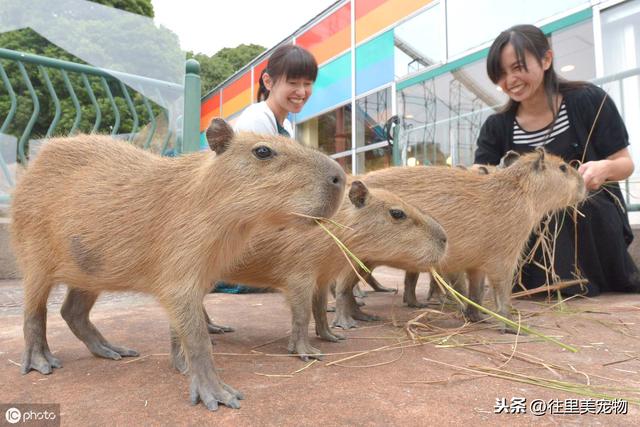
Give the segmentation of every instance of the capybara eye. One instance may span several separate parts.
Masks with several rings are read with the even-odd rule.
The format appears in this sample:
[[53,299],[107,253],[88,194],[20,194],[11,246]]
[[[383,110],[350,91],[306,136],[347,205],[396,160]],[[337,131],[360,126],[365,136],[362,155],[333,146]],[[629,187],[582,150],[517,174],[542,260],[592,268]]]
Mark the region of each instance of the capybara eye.
[[561,171],[566,173],[567,171],[568,170],[566,165],[565,164],[561,164],[559,167]]
[[395,219],[401,220],[406,218],[406,216],[405,212],[399,209],[390,209],[390,215]]
[[272,150],[269,147],[265,146],[258,146],[252,150],[253,153],[257,158],[262,160],[272,158],[274,154]]

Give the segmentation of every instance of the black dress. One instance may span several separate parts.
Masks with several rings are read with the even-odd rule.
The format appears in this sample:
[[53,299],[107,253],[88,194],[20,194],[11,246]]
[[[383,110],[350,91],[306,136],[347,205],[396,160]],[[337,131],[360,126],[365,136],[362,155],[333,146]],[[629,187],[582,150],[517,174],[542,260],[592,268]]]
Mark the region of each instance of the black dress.
[[[566,161],[581,160],[589,133],[604,98],[604,103],[587,147],[585,162],[604,159],[629,145],[627,131],[614,103],[601,88],[589,84],[563,93],[563,105],[556,121],[551,129],[546,128],[535,132],[527,132],[519,129],[514,110],[492,115],[485,122],[480,132],[475,155],[475,164],[498,164],[502,156],[510,149],[521,153],[531,151],[537,146],[544,146],[546,151],[560,156]],[[579,273],[589,281],[585,291],[578,286],[564,289],[565,294],[585,293],[590,297],[606,291],[630,292],[640,292],[640,272],[626,250],[633,237],[620,187],[616,183],[605,186],[609,191],[599,190],[590,193],[588,200],[578,208],[586,217],[578,217],[577,232],[577,256]],[[575,279],[576,230],[571,213],[558,214],[560,229],[555,248],[554,270],[561,281]],[[538,250],[534,257],[534,262],[522,265],[522,282],[525,287],[534,288],[551,282],[547,272],[533,263],[537,262],[545,266],[542,251]],[[532,236],[530,244],[536,239]],[[555,227],[552,221],[551,230]]]

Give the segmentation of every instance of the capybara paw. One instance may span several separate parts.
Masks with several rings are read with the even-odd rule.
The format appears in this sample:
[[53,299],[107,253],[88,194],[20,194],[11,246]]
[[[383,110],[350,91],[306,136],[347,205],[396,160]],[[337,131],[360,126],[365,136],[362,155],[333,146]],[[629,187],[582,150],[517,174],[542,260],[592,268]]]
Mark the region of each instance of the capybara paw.
[[366,304],[365,302],[358,298],[356,298],[355,301],[356,305],[359,307],[365,306]]
[[332,327],[345,329],[345,330],[354,328],[358,327],[356,322],[353,318],[348,316],[343,316],[345,317],[337,317],[333,320],[332,325]]
[[407,302],[407,306],[411,308],[419,308],[419,309],[428,307],[429,304],[427,303],[421,303],[417,301],[410,301],[412,302]]
[[321,351],[307,343],[299,342],[294,344],[289,344],[288,349],[289,353],[294,354],[298,354],[301,360],[306,361],[312,359],[323,360],[323,355]]
[[353,318],[357,320],[365,321],[369,322],[370,321],[378,321],[382,319],[379,316],[366,313],[358,310],[352,314]]
[[343,335],[339,334],[332,331],[327,330],[325,331],[321,331],[319,334],[320,338],[326,341],[333,342],[339,342],[340,340],[344,340],[347,338]]
[[125,347],[121,347],[113,345],[109,343],[104,342],[102,343],[97,343],[90,348],[92,353],[97,356],[114,360],[119,360],[123,357],[138,357],[139,353],[136,351]]
[[186,374],[188,369],[187,366],[185,357],[181,354],[175,354],[177,355],[172,355],[172,365],[178,372],[182,374]]
[[229,332],[234,332],[235,330],[231,327],[223,325],[219,325],[211,322],[207,324],[207,328],[209,333],[212,334],[221,334]]
[[484,318],[480,312],[476,309],[474,308],[470,308],[472,309],[466,309],[464,313],[465,318],[471,322],[479,322],[483,320]]
[[241,407],[239,400],[243,399],[243,395],[232,388],[221,382],[217,382],[210,380],[211,384],[202,384],[195,378],[193,378],[190,387],[190,399],[192,404],[195,405],[201,402],[206,406],[208,410],[213,411],[218,410],[218,404],[220,403],[230,408],[237,409]]
[[24,354],[21,367],[21,373],[24,374],[28,373],[32,369],[37,371],[45,375],[52,373],[54,368],[61,368],[62,364],[59,359],[55,357],[47,350],[28,349]]
[[397,289],[393,288],[390,288],[382,286],[379,286],[374,289],[375,293],[376,292],[397,293]]

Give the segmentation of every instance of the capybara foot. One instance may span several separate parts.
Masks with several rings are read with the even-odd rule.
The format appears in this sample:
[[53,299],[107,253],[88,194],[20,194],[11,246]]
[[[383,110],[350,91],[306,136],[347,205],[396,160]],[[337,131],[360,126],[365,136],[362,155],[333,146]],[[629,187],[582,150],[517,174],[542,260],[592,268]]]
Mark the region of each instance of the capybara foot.
[[379,287],[374,288],[374,291],[377,292],[393,293],[397,293],[397,289],[393,288],[385,287],[381,285],[377,286]]
[[353,289],[353,294],[355,297],[362,298],[366,297],[366,295],[359,286],[355,286]]
[[429,304],[427,303],[421,303],[416,300],[415,301],[409,302],[407,304],[408,307],[413,308],[425,308],[429,306]]
[[183,374],[183,375],[187,373],[187,365],[186,360],[183,353],[181,352],[173,353],[172,351],[172,365],[179,373]]
[[235,409],[240,409],[240,401],[244,398],[243,394],[220,381],[208,380],[208,384],[203,384],[195,375],[192,379],[190,387],[190,401],[194,405],[201,401],[210,411],[214,411],[218,409],[218,404],[221,403],[226,406]]
[[358,307],[361,307],[366,305],[366,303],[360,299],[356,298],[355,297],[355,302]]
[[341,340],[345,340],[346,338],[345,336],[337,333],[335,333],[327,328],[318,332],[318,336],[322,339],[326,341],[333,342],[338,342]]
[[216,324],[210,321],[207,325],[208,332],[212,334],[222,334],[228,332],[233,332],[235,331],[232,327],[221,325]]
[[354,318],[348,315],[343,315],[345,316],[336,316],[333,321],[332,323],[332,327],[334,327],[341,328],[346,330],[350,329],[355,328],[357,327],[357,323],[354,319]]
[[298,342],[290,342],[288,348],[289,354],[298,354],[301,360],[306,361],[313,359],[322,360],[323,356],[322,351],[318,349],[305,342],[300,341]]
[[352,317],[357,320],[365,321],[369,322],[370,321],[378,321],[382,319],[379,316],[371,314],[366,313],[360,310],[354,310],[353,314],[352,312]]
[[94,342],[89,347],[90,351],[95,355],[101,357],[115,360],[119,360],[123,357],[138,357],[139,353],[135,350],[124,347],[115,346],[107,342]]
[[61,368],[62,364],[59,359],[53,356],[49,350],[38,348],[34,348],[35,346],[25,350],[23,357],[21,368],[21,373],[25,374],[32,370],[36,370],[42,374],[46,375],[51,374],[54,368]]
[[484,317],[477,309],[473,308],[467,308],[464,312],[464,314],[465,318],[471,322],[478,322],[483,321]]

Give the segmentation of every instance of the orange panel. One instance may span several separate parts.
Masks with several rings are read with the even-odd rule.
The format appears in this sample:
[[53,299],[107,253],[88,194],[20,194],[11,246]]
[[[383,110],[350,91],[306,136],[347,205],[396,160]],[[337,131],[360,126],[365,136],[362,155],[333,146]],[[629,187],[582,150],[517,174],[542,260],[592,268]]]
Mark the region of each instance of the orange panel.
[[222,113],[223,117],[228,117],[237,112],[241,110],[252,103],[251,96],[251,89],[250,87],[231,99],[228,98],[226,88],[225,88],[223,96],[223,100]]
[[[223,89],[223,101],[229,100],[248,89],[251,90],[251,74],[250,70],[245,72],[241,77],[230,84]],[[250,99],[250,93],[249,96]]]
[[388,0],[365,15],[356,21],[356,43],[360,42],[383,29],[430,3],[433,0]]

